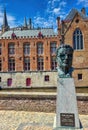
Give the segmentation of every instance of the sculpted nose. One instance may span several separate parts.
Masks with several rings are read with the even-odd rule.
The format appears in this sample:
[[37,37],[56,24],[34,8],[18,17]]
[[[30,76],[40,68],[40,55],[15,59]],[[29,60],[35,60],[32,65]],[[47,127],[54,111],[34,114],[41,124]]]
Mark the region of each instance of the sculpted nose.
[[68,59],[68,55],[67,56],[66,54],[65,59]]

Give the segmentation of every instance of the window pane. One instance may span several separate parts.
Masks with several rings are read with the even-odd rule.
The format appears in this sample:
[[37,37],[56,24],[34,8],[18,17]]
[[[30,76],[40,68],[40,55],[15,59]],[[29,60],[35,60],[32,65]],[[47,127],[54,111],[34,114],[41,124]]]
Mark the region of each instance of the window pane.
[[45,81],[49,81],[49,75],[46,75],[45,77]]
[[11,58],[10,57],[9,61],[8,65],[9,63],[8,68],[9,66],[8,70],[11,71],[15,71],[15,59]]
[[43,69],[44,65],[43,58],[41,57],[39,58],[38,59],[38,70],[43,70],[44,68]]
[[30,53],[30,43],[25,43],[24,46],[24,55],[29,55]]
[[77,46],[77,49],[81,48],[80,47],[79,38],[79,34],[77,37],[77,44],[76,42]]
[[30,58],[24,58],[24,70],[26,71],[30,70]]
[[51,57],[51,70],[56,70],[57,65],[56,58],[55,57]]
[[43,43],[37,43],[37,53],[39,54],[43,54]]
[[83,49],[83,39],[81,34],[81,42],[80,40],[81,44],[81,49]]
[[15,54],[15,46],[12,42],[10,45],[9,43],[8,49],[8,53],[11,54]]
[[56,53],[56,42],[52,42],[50,45],[51,54]]
[[73,37],[73,41],[74,45],[73,43],[73,48],[76,49],[76,40],[74,35]]
[[78,74],[78,80],[82,80],[82,74]]

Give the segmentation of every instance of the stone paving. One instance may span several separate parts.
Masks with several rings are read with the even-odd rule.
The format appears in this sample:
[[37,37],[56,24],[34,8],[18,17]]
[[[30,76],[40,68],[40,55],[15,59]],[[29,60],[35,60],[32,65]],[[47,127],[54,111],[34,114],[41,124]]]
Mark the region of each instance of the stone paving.
[[[53,129],[53,125],[55,114],[56,113],[49,113],[39,112],[35,112],[19,111],[9,111],[1,110],[0,113],[0,130],[51,130]],[[82,123],[84,128],[86,128],[83,130],[88,130],[88,115],[79,115],[79,117]]]
[[[53,125],[54,121],[55,113],[50,113],[40,112],[36,112],[22,111],[6,110],[0,110],[0,130],[51,130],[53,129]],[[36,92],[32,93],[22,92],[23,93],[17,92],[0,92],[0,96],[13,95],[18,96],[16,95],[22,96],[37,95],[41,95],[41,93]],[[79,115],[79,117],[81,121],[84,128],[84,130],[88,130],[88,114],[86,115]],[[50,96],[54,95],[55,97],[56,93],[42,93],[42,95],[48,95]],[[85,94],[86,97],[87,95],[88,97],[88,94]],[[81,94],[81,96],[84,96],[84,95]],[[76,95],[79,96],[79,94]]]

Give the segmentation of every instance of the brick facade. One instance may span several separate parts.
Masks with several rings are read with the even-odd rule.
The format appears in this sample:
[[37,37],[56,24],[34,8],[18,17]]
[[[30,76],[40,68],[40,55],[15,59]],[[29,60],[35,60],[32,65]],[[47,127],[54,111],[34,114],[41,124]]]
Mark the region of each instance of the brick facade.
[[[0,39],[0,43],[2,44],[2,54],[0,56],[1,59],[3,60],[2,69],[3,72],[7,72],[8,70],[8,58],[11,57],[15,58],[16,67],[15,71],[23,71],[23,63],[24,65],[23,61],[24,62],[23,58],[24,60],[23,45],[26,43],[30,43],[30,54],[28,55],[26,55],[26,57],[30,57],[30,70],[32,71],[36,71],[37,69],[37,60],[38,56],[41,57],[45,58],[44,59],[44,70],[46,71],[50,71],[51,69],[51,57],[57,55],[54,53],[55,54],[50,54],[50,46],[51,42],[56,42],[57,46],[59,46],[59,38],[56,36],[51,37],[53,36],[49,37],[41,38],[23,38],[19,39],[21,38],[15,39]],[[9,43],[14,43],[15,45],[15,54],[13,55],[9,55],[8,52],[8,47]],[[37,43],[41,43],[39,42],[43,43],[43,48],[44,50],[43,54],[38,55],[37,50]]]
[[[57,74],[56,70],[52,70],[51,67],[51,59],[53,56],[54,58],[56,54],[55,53],[53,54],[50,53],[50,44],[53,42],[55,42],[58,47],[59,43],[59,38],[56,36],[52,36],[54,37],[35,38],[24,38],[6,39],[0,39],[0,43],[2,44],[2,55],[1,53],[0,57],[2,61],[2,69],[0,73],[1,80],[0,85],[3,88],[7,88],[9,87],[14,88],[14,87],[18,88],[22,87],[23,88],[30,87],[28,88],[37,87],[56,87],[57,81]],[[8,69],[8,62],[10,57],[15,59],[15,69],[14,73],[12,70],[11,73]],[[38,71],[37,67],[38,61],[38,57],[43,57],[44,61],[44,69],[42,71]],[[26,71],[24,69],[24,57],[29,57],[30,59],[30,70]],[[26,56],[24,54],[23,47],[25,43],[30,43],[30,54]],[[14,43],[15,47],[15,54],[12,55],[8,53],[8,47],[9,43]],[[43,54],[38,55],[37,50],[37,43],[39,43],[39,42],[43,43],[43,47],[44,51]],[[26,86],[26,79],[29,78],[31,79],[31,83],[30,86]],[[8,79],[12,79],[12,83],[11,86],[8,86]],[[45,81],[44,77],[48,75],[49,77],[49,81]]]
[[[87,19],[84,13],[86,11],[80,12],[79,12],[76,10],[72,10],[72,11],[68,14],[67,19],[64,19],[61,24],[60,22],[60,18],[56,19],[58,20],[58,30],[59,36],[62,33],[64,34],[64,43],[68,44],[72,46],[74,48],[73,44],[74,44],[73,41],[73,36],[74,32],[76,29],[80,29],[82,33],[83,37],[83,49],[77,49],[79,50],[75,49],[77,50],[74,49],[73,66],[74,68],[73,77],[75,80],[75,85],[78,87],[88,86],[88,81],[87,77],[88,73],[88,17]],[[78,74],[81,74],[82,75],[82,79],[78,79]],[[73,13],[75,15],[72,18]],[[72,12],[72,15],[69,14],[71,14]],[[61,32],[62,30],[63,32]]]

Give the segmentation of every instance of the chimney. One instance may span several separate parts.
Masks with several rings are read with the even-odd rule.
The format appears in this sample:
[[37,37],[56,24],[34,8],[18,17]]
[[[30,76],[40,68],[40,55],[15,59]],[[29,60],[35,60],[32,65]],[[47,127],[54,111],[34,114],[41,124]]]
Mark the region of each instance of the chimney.
[[61,44],[64,44],[64,30],[65,32],[64,27],[64,21],[62,19],[61,26]]
[[81,10],[82,14],[86,15],[86,9],[83,7]]
[[29,29],[32,29],[32,21],[30,17],[29,20]]
[[57,24],[59,30],[60,27],[60,17],[57,17]]
[[57,25],[58,35],[60,35],[61,30],[61,26],[60,17],[57,17]]

